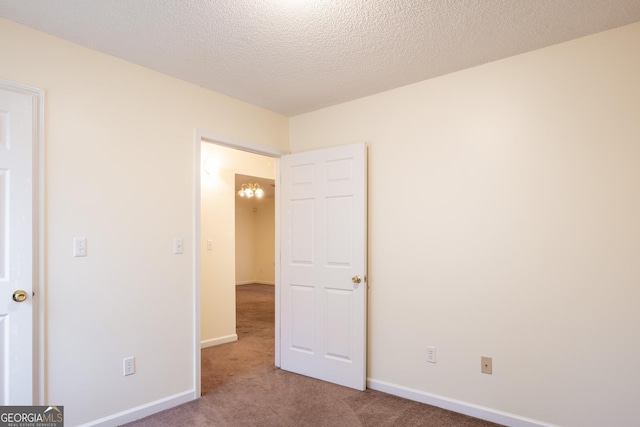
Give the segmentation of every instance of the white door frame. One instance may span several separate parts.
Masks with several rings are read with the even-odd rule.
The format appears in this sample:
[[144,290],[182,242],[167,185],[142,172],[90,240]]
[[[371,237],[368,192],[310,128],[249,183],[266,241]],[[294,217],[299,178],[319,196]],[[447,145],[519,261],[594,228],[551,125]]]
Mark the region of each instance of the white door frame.
[[195,129],[194,144],[194,211],[193,248],[194,259],[193,270],[193,290],[194,294],[193,307],[194,337],[193,335],[194,357],[194,400],[201,396],[201,341],[200,314],[201,228],[201,143],[205,142],[225,146],[230,148],[274,158],[275,162],[275,179],[276,183],[275,192],[275,252],[276,256],[275,277],[275,366],[280,367],[280,320],[279,316],[280,276],[280,267],[279,262],[280,246],[279,231],[280,223],[279,200],[279,167],[280,157],[288,153],[288,152],[259,144],[200,129]]
[[44,310],[45,304],[44,263],[45,259],[44,230],[44,131],[44,91],[39,89],[13,82],[0,80],[0,88],[11,91],[28,95],[32,97],[33,106],[32,177],[33,184],[32,241],[33,270],[32,275],[34,297],[32,325],[34,339],[32,360],[33,382],[33,405],[42,405],[46,401],[45,388],[45,378],[46,374],[45,365],[45,319]]

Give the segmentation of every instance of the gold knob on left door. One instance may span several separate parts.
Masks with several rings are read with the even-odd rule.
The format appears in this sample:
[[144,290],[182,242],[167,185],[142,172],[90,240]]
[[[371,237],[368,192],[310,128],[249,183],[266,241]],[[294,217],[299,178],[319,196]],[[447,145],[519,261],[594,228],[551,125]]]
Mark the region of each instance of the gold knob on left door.
[[356,275],[352,277],[352,281],[354,284],[358,284],[361,283],[361,277],[358,275]]
[[13,300],[17,302],[22,302],[26,300],[28,295],[26,291],[22,290],[16,290],[13,294]]

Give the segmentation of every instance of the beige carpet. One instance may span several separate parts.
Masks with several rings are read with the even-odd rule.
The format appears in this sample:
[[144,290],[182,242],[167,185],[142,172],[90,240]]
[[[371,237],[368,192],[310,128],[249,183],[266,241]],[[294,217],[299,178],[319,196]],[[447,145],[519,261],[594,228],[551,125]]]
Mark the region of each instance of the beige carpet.
[[496,424],[371,390],[362,392],[331,384],[274,368],[274,287],[267,285],[245,285],[237,287],[237,329],[239,341],[202,350],[202,398],[129,424],[133,427],[172,426],[293,426],[297,427],[312,426],[437,426],[488,427]]

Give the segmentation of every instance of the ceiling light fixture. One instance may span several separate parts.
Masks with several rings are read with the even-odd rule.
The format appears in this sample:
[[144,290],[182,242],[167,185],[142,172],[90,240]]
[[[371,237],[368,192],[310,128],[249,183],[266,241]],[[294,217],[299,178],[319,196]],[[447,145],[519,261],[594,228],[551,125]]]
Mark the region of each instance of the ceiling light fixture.
[[264,196],[264,192],[257,183],[250,183],[248,184],[242,184],[241,188],[237,194],[241,197],[254,198],[252,197],[261,198]]

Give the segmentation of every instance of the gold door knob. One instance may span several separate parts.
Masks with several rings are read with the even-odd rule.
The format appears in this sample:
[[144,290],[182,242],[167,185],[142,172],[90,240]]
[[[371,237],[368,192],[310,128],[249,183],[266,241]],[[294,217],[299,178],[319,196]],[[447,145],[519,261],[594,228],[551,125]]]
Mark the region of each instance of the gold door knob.
[[23,290],[16,290],[13,294],[13,300],[17,302],[22,302],[26,300],[27,298],[27,293]]
[[352,281],[354,284],[358,284],[361,283],[361,277],[358,275],[356,275],[352,277]]

